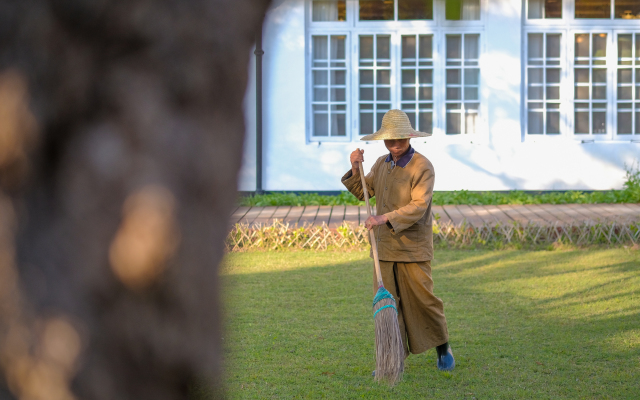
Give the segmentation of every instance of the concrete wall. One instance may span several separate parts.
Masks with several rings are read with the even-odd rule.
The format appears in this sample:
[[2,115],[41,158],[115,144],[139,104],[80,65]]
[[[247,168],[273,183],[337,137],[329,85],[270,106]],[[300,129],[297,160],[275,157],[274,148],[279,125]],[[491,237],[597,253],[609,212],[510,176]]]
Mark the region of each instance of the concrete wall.
[[[454,138],[435,135],[422,140],[412,139],[412,145],[431,160],[436,170],[436,190],[570,190],[603,190],[622,187],[625,174],[624,166],[640,159],[640,144],[620,141],[582,143],[568,136],[554,140],[533,140],[523,137],[521,125],[522,102],[521,95],[522,68],[521,51],[523,40],[522,15],[523,9],[522,0],[491,0],[484,2],[483,52],[481,58],[481,93],[483,125],[481,132],[469,138]],[[305,34],[305,2],[301,0],[277,0],[269,12],[264,31],[264,168],[264,190],[343,190],[339,179],[349,168],[348,155],[356,147],[365,148],[365,166],[387,152],[382,142],[360,142],[355,134],[351,142],[308,142],[305,130]],[[251,84],[247,92],[246,107],[247,135],[244,162],[239,181],[239,190],[255,190],[255,94],[252,68]]]

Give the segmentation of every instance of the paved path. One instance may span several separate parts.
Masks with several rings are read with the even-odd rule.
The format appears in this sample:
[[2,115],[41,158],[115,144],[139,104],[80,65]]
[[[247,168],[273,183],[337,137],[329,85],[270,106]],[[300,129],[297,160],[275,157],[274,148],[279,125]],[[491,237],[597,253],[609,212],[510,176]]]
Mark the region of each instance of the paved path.
[[[600,221],[619,221],[640,220],[640,204],[574,204],[556,205],[543,204],[539,205],[513,205],[479,206],[459,205],[433,206],[433,214],[439,218],[439,222],[451,222],[456,225],[466,221],[475,226],[487,223],[518,221],[525,224],[531,222],[543,225],[558,223],[577,223],[587,221],[595,222]],[[325,222],[331,229],[339,226],[345,221],[350,224],[357,225],[363,223],[367,216],[366,208],[362,206],[308,206],[304,207],[278,206],[269,207],[238,207],[232,214],[230,224],[240,223],[254,225],[271,223],[276,219],[292,225],[321,225]]]

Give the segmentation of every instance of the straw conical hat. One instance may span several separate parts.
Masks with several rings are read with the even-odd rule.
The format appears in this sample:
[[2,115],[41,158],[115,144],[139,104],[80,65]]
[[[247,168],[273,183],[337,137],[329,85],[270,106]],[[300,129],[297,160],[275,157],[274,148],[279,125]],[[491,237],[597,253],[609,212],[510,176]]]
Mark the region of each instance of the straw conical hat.
[[394,109],[387,112],[382,119],[381,128],[375,133],[363,137],[360,139],[366,141],[371,140],[405,139],[411,138],[432,136],[432,133],[425,133],[414,130],[407,115],[401,110]]

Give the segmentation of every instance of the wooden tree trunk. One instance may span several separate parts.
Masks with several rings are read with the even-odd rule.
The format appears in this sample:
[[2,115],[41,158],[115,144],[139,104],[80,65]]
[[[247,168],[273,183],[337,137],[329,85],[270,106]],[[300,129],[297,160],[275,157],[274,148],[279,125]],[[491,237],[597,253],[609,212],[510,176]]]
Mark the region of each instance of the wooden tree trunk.
[[[34,400],[81,399],[186,399],[193,382],[221,375],[220,293],[217,273],[228,228],[228,216],[236,200],[236,187],[244,133],[242,103],[247,81],[250,50],[265,13],[269,0],[22,0],[0,5],[0,371],[0,396]],[[214,395],[224,394],[218,385]]]

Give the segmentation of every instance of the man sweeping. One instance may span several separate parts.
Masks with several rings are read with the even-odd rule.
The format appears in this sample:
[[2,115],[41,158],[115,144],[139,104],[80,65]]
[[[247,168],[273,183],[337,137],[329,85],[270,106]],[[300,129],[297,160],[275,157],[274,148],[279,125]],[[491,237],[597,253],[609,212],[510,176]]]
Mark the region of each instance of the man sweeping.
[[[433,257],[432,214],[431,210],[434,181],[434,170],[430,161],[410,146],[410,138],[431,136],[412,129],[408,116],[400,110],[390,110],[383,118],[380,130],[361,139],[365,141],[383,140],[390,154],[378,158],[365,178],[366,184],[370,197],[376,196],[376,213],[365,221],[366,229],[374,230],[380,262],[381,273],[385,288],[396,298],[399,325],[406,357],[411,353],[418,354],[435,347],[437,352],[437,369],[450,372],[455,366],[453,354],[448,342],[448,330],[442,301],[433,294],[433,281],[431,275],[431,261]],[[350,154],[351,169],[343,176],[342,181],[346,188],[360,200],[365,199],[358,164],[364,161],[363,150],[359,149]],[[374,277],[374,293],[378,287]]]

